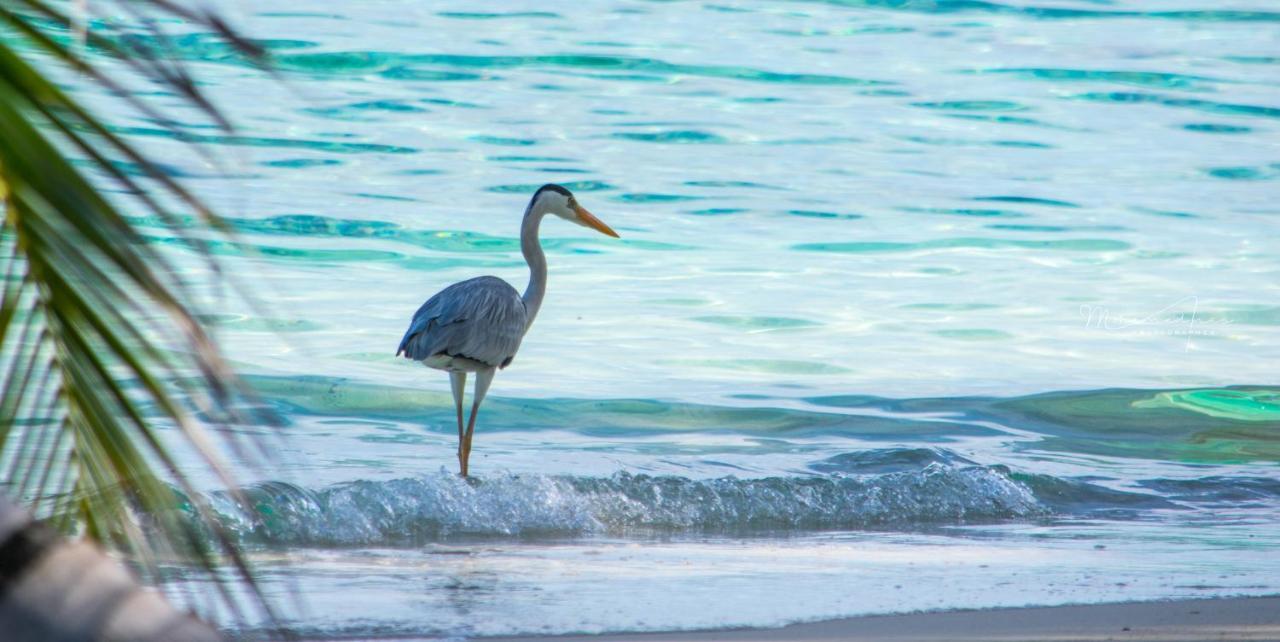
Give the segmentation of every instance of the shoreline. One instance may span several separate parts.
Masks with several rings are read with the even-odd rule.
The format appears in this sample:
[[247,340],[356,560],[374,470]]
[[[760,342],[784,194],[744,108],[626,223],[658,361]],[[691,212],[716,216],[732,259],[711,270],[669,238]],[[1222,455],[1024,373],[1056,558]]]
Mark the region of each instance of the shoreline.
[[1038,607],[1021,607],[862,616],[796,624],[770,629],[750,628],[686,631],[574,635],[471,637],[465,639],[488,642],[741,642],[824,642],[870,640],[897,642],[1092,642],[1096,641],[1197,642],[1208,640],[1257,641],[1280,641],[1280,595],[1265,597],[1217,598]]

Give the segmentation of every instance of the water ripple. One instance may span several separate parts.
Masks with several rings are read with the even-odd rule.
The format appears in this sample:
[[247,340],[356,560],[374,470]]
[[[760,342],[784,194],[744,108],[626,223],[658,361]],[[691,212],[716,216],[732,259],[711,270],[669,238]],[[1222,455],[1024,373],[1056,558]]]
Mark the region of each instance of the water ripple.
[[1144,11],[1081,9],[1064,7],[1024,6],[1004,4],[982,0],[931,0],[924,2],[913,0],[814,0],[830,5],[927,13],[973,13],[997,15],[1013,15],[1039,19],[1124,19],[1143,18],[1188,21],[1219,22],[1280,22],[1280,12],[1237,10],[1180,10]]
[[420,151],[413,147],[367,143],[354,143],[226,134],[203,134],[167,129],[136,127],[118,127],[113,130],[123,135],[168,138],[190,143],[240,146],[305,149],[314,151],[346,154],[355,153],[375,153],[408,154]]
[[1105,82],[1168,89],[1200,89],[1204,84],[1230,82],[1221,79],[1192,75],[1173,73],[1134,71],[1089,70],[1057,68],[1002,68],[980,70],[973,73],[992,74],[1006,74],[1032,79],[1059,82]]
[[672,131],[645,133],[639,132],[618,132],[610,135],[614,138],[646,142],[673,144],[710,143],[722,143],[729,142],[725,138],[716,134],[694,130],[678,130]]
[[1015,102],[995,100],[965,100],[963,101],[920,102],[912,103],[913,106],[930,109],[961,111],[979,111],[983,112],[996,111],[1000,112],[1015,111],[1023,111],[1030,108]]
[[557,19],[562,16],[553,12],[537,11],[509,12],[467,12],[445,11],[435,14],[441,17],[468,20],[486,20],[516,18],[550,18]]
[[1071,202],[1053,199],[1023,196],[984,196],[974,197],[970,200],[986,202],[992,202],[1013,203],[1031,205],[1040,205],[1058,207],[1079,208],[1079,205]]
[[1178,98],[1156,94],[1133,92],[1093,92],[1073,95],[1070,98],[1095,102],[1114,103],[1144,103],[1191,109],[1212,113],[1229,115],[1252,116],[1266,118],[1280,118],[1280,108],[1255,105],[1225,103],[1195,99]]
[[805,243],[792,246],[795,250],[850,253],[894,252],[908,252],[924,250],[977,249],[1002,249],[1006,248],[1069,251],[1115,252],[1131,249],[1131,244],[1122,241],[1106,239],[1031,240],[980,238],[946,238],[917,242],[851,242]]
[[1231,180],[1245,180],[1250,181],[1271,180],[1280,177],[1280,163],[1273,163],[1264,166],[1242,167],[1222,167],[1206,169],[1205,173],[1215,178]]
[[[494,56],[427,54],[406,54],[371,51],[353,52],[301,53],[280,55],[273,60],[280,68],[315,73],[377,73],[403,79],[469,80],[479,77],[472,73],[434,71],[420,68],[430,65],[457,68],[504,69],[519,68],[563,68],[578,70],[638,72],[663,76],[685,75],[768,83],[862,86],[891,85],[889,81],[864,79],[837,75],[774,72],[740,66],[675,64],[652,58],[580,54],[517,56]],[[440,74],[440,78],[431,78],[432,74]]]
[[[575,181],[560,183],[561,185],[575,192],[589,192],[613,190],[617,187],[602,181]],[[539,188],[541,184],[514,184],[510,185],[499,185],[487,187],[484,191],[499,193],[533,194]]]

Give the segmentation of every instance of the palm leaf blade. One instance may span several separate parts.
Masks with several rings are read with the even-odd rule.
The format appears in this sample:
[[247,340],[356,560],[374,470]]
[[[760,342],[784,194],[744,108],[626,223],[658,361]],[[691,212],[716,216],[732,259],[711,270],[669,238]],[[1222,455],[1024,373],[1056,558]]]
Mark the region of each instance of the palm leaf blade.
[[[248,588],[251,601],[272,621],[275,617],[249,564],[185,470],[170,445],[177,440],[234,493],[235,480],[218,444],[239,448],[235,431],[213,430],[192,418],[194,397],[207,397],[218,417],[237,417],[236,392],[244,390],[199,321],[199,309],[191,290],[157,246],[147,244],[126,209],[141,207],[217,270],[218,265],[190,220],[225,234],[230,228],[192,193],[60,87],[5,39],[11,36],[116,95],[146,117],[176,128],[156,109],[134,97],[89,58],[93,55],[113,56],[150,81],[177,92],[222,127],[228,122],[178,63],[155,56],[160,50],[94,34],[89,39],[99,53],[79,54],[47,30],[68,28],[71,21],[44,1],[20,0],[0,8],[0,90],[0,258],[5,278],[0,307],[0,461],[5,464],[0,488],[22,497],[57,524],[124,552],[152,582],[162,577],[158,560],[176,558],[205,573],[227,610],[244,617],[220,567],[230,565],[237,582]],[[213,14],[158,0],[139,0],[126,8],[174,15],[218,34],[247,56],[261,58],[261,51]],[[128,194],[121,203],[105,195],[97,179],[82,174],[66,153],[79,153],[82,163]],[[110,155],[118,155],[141,170],[135,176],[120,170]],[[178,510],[178,491],[189,501],[189,515]],[[180,216],[169,208],[172,204],[196,216]],[[17,5],[46,21],[37,21],[12,6]]]

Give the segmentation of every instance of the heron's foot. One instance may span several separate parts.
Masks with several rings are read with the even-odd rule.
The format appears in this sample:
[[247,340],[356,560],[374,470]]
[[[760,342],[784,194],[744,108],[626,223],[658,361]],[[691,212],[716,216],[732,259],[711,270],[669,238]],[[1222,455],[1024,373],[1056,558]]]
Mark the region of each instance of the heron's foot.
[[482,486],[484,482],[482,478],[475,476],[463,475],[459,472],[459,480],[468,486],[474,489]]

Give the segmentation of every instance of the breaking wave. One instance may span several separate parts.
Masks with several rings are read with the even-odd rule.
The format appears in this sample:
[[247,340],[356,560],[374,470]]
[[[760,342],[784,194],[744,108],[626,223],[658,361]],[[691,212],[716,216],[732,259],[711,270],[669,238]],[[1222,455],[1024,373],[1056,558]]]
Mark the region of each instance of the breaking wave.
[[1148,479],[1118,490],[1094,479],[1066,478],[1016,471],[1002,465],[980,465],[944,448],[888,448],[842,454],[810,463],[811,474],[750,478],[726,477],[706,479],[621,472],[602,477],[510,473],[465,480],[446,470],[411,478],[376,481],[358,480],[315,490],[276,480],[242,489],[250,510],[240,510],[229,494],[217,493],[210,498],[224,525],[245,544],[275,546],[410,546],[427,542],[470,537],[523,538],[682,533],[747,535],[830,530],[886,529],[907,531],[976,523],[1061,518],[1139,519],[1150,511],[1217,509],[1226,506],[1280,506],[1280,483],[1268,478]]
[[587,477],[511,474],[467,481],[447,472],[387,481],[356,481],[313,490],[282,482],[269,482],[245,489],[256,519],[245,518],[224,494],[213,497],[230,529],[247,543],[298,545],[404,545],[457,536],[565,536],[643,531],[668,532],[743,532],[912,527],[1041,517],[1053,513],[1053,508],[1038,498],[1030,485],[1014,478],[1004,467],[931,462],[917,469],[865,475],[839,473],[796,477],[690,479],[685,477],[619,473],[606,477]]

